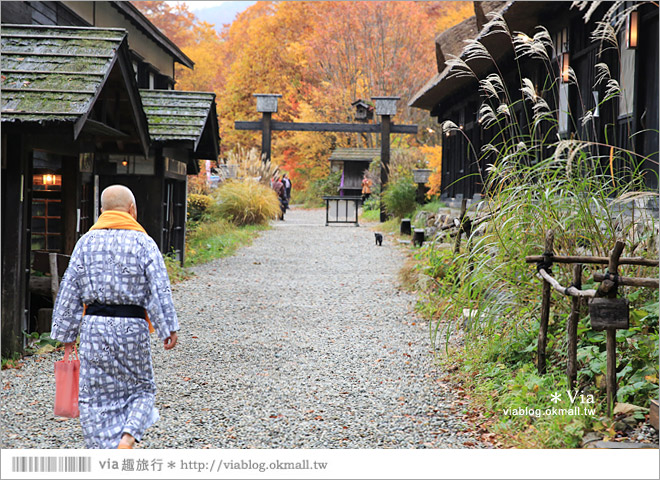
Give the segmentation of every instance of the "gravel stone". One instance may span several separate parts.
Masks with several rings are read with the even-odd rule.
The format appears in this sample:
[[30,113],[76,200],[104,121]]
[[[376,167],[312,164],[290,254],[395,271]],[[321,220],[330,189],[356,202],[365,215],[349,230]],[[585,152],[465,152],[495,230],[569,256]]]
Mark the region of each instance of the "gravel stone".
[[[181,327],[178,347],[165,352],[156,336],[152,336],[152,351],[158,392],[156,402],[162,418],[147,431],[140,448],[466,448],[485,448],[468,429],[459,412],[464,408],[453,406],[458,397],[442,382],[433,360],[427,323],[414,316],[415,296],[397,289],[397,273],[406,257],[386,235],[382,247],[376,247],[370,226],[324,225],[326,211],[293,209],[270,230],[232,256],[194,268],[195,277],[172,287]],[[54,384],[53,363],[62,358],[62,352],[27,357],[22,368],[2,371],[0,395],[4,448],[85,448],[78,420],[53,417]]]

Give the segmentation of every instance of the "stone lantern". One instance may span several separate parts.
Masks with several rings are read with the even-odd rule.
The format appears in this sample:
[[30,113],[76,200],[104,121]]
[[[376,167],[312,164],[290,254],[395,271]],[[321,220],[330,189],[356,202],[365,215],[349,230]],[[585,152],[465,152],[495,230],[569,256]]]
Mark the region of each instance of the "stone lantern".
[[401,98],[397,96],[381,96],[377,97],[371,97],[375,104],[376,115],[385,115],[392,116],[396,115],[397,109],[396,102]]
[[264,113],[276,113],[278,110],[278,99],[283,95],[279,94],[253,94],[253,96],[257,98],[257,111]]

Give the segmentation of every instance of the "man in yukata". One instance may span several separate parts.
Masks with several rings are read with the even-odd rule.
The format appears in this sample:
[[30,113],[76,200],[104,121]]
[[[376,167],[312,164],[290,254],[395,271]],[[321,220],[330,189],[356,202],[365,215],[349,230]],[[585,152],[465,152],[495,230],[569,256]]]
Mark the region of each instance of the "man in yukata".
[[79,398],[80,421],[87,448],[130,448],[142,439],[144,431],[160,418],[155,405],[155,385],[152,364],[149,333],[155,331],[162,341],[166,350],[173,349],[177,342],[178,321],[172,299],[168,275],[159,249],[137,221],[137,209],[132,192],[124,186],[114,185],[105,189],[101,196],[101,214],[97,222],[77,243],[61,283],[54,309],[51,338],[73,345],[80,334],[80,365]]

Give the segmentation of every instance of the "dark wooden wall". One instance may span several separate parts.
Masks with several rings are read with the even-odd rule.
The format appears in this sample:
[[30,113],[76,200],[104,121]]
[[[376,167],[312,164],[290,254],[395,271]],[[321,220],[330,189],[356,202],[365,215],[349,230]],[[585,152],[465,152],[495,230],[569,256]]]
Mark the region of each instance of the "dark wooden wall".
[[28,155],[23,136],[19,134],[9,135],[5,132],[2,139],[3,147],[2,189],[2,288],[2,355],[8,357],[14,352],[23,352],[22,330],[27,327],[27,314],[25,310],[28,303],[27,276],[29,269],[28,253],[30,241],[28,207],[29,203],[28,182],[31,183],[31,173],[29,167],[31,160]]
[[87,23],[58,2],[24,1],[5,1],[0,4],[2,23],[44,25],[59,25],[86,26]]
[[[538,19],[539,24],[544,22],[550,33],[570,25],[570,64],[576,75],[579,84],[569,86],[570,124],[570,135],[594,142],[592,154],[600,157],[600,173],[609,172],[609,145],[613,144],[625,149],[633,150],[650,159],[643,161],[637,160],[645,171],[645,181],[648,188],[658,189],[658,100],[660,96],[658,89],[658,7],[647,5],[640,8],[640,34],[637,55],[636,103],[633,117],[618,118],[618,98],[599,105],[599,117],[583,126],[580,119],[597,105],[592,92],[598,91],[600,103],[605,97],[605,82],[594,88],[596,76],[595,65],[601,61],[609,65],[612,78],[619,78],[619,62],[617,53],[611,50],[600,53],[599,44],[591,41],[590,36],[596,25],[593,20],[585,26],[581,13],[574,10],[553,19]],[[476,120],[476,114],[482,101],[476,81],[467,78],[462,89],[438,103],[432,111],[440,123],[450,120],[463,128],[462,132],[455,132],[443,137],[442,195],[447,198],[462,195],[469,198],[484,190],[483,181],[487,164],[493,162],[494,158],[483,158],[480,148],[491,141],[501,127],[483,128]],[[515,64],[511,59],[498,61],[499,70],[504,76],[523,135],[529,134],[529,120],[533,115],[530,102],[521,100],[520,77],[530,78],[547,101],[551,109],[556,109],[557,85],[549,86],[546,80],[548,73],[538,60],[525,58]],[[630,160],[620,159],[614,163],[615,177],[623,179],[630,176]],[[546,122],[542,127],[542,134],[552,139],[557,137],[556,127]],[[542,154],[545,158],[553,152],[549,146]],[[631,138],[629,133],[645,130]],[[485,78],[494,69],[480,76]],[[600,18],[598,12],[592,18]]]
[[659,47],[658,8],[647,4],[641,12],[640,33],[637,63],[639,68],[638,87],[639,96],[637,106],[639,127],[643,132],[637,137],[637,151],[650,158],[643,163],[642,167],[645,171],[645,183],[651,189],[658,190],[658,152],[660,140],[658,132],[659,128],[659,100],[660,96],[659,87]]

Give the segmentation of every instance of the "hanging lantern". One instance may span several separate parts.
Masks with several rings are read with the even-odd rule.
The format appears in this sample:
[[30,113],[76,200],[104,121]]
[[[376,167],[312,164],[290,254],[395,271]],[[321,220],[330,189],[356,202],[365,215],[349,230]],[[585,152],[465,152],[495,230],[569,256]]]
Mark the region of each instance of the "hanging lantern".
[[638,39],[638,12],[635,10],[630,12],[627,19],[627,48],[633,49],[637,47]]
[[568,82],[570,78],[569,71],[570,67],[569,62],[569,52],[566,52],[562,54],[561,70],[561,76],[562,82],[567,83],[569,83]]

